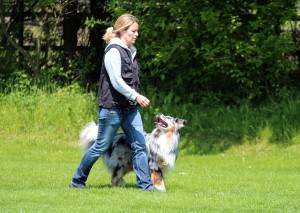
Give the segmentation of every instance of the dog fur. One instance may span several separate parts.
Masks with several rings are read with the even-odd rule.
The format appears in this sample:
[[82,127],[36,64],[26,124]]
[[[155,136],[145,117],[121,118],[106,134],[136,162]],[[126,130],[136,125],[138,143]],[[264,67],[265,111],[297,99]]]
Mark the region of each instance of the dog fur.
[[[147,153],[151,177],[154,187],[162,191],[166,191],[164,180],[166,173],[175,166],[175,162],[178,156],[180,137],[179,130],[188,122],[184,119],[174,118],[170,116],[165,116],[161,113],[156,116],[157,121],[155,122],[156,126],[151,133],[145,133],[145,137],[147,149]],[[132,165],[132,154],[130,146],[125,134],[121,133],[116,135],[113,139],[111,146],[103,156],[104,163],[112,174],[112,184],[115,186],[125,186],[126,183],[123,177],[129,172],[133,170]],[[80,134],[80,145],[87,150],[96,140],[98,132],[98,127],[96,123],[92,121],[84,127]]]

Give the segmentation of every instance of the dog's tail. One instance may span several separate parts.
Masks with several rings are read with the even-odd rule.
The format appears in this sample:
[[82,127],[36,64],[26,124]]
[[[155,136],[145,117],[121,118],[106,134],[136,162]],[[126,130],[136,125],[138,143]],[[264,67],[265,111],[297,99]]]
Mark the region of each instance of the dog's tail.
[[98,131],[98,127],[96,123],[93,121],[91,121],[83,128],[80,134],[80,146],[85,150],[89,149],[93,144],[97,138]]

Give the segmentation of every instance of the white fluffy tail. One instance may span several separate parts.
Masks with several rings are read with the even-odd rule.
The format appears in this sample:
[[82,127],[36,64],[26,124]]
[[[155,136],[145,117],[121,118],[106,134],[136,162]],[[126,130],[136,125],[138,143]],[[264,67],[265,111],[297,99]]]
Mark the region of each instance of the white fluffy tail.
[[98,131],[98,127],[96,123],[93,121],[91,121],[84,127],[80,134],[80,146],[84,149],[86,150],[90,148],[93,144],[97,138]]

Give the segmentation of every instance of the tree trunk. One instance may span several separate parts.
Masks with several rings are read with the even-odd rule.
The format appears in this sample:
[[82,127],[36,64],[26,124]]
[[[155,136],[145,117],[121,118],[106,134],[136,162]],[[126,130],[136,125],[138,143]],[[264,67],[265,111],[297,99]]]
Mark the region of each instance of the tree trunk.
[[[65,56],[67,56],[63,59],[74,58],[76,52],[77,44],[77,33],[80,27],[80,20],[77,14],[77,7],[78,1],[73,1],[71,0],[67,5],[65,8],[64,14],[65,14],[63,22],[63,40],[64,42],[63,47]],[[67,60],[63,62],[67,63]]]

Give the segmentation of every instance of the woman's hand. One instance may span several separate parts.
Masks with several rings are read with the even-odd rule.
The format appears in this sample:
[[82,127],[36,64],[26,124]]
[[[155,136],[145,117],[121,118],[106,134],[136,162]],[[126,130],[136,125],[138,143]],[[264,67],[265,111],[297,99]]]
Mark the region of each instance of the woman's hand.
[[150,100],[149,99],[142,95],[138,95],[136,99],[137,102],[140,106],[145,107],[149,106],[150,102]]

